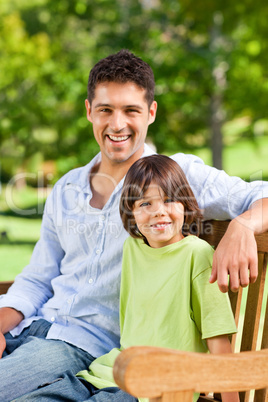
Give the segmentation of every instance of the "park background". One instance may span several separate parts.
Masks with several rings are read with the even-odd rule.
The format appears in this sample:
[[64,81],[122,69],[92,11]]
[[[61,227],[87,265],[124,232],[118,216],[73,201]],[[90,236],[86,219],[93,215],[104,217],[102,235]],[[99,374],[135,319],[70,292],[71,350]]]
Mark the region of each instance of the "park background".
[[123,48],[129,49],[149,63],[154,71],[156,83],[157,117],[155,123],[149,127],[148,137],[159,153],[171,154],[177,152],[193,153],[201,157],[208,164],[227,171],[231,175],[237,175],[248,181],[268,178],[268,69],[268,1],[262,0],[235,2],[231,0],[75,0],[0,0],[0,209],[0,280],[11,280],[28,263],[35,243],[38,238],[45,199],[56,180],[70,169],[86,164],[99,151],[87,119],[84,106],[89,71],[98,60]]

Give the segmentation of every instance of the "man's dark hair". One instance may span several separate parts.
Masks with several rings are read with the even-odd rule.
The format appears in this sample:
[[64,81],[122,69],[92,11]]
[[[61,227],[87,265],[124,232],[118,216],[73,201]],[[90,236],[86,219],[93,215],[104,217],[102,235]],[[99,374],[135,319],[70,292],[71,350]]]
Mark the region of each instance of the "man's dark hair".
[[154,99],[154,92],[155,84],[153,71],[149,65],[140,58],[136,56],[128,50],[122,49],[117,53],[100,60],[90,71],[88,83],[88,100],[91,105],[95,95],[95,89],[98,84],[106,82],[115,82],[123,84],[129,82],[135,83],[139,87],[145,90],[145,98],[149,107],[150,107]]
[[182,230],[182,234],[185,236],[192,234],[198,235],[202,218],[202,215],[193,192],[181,167],[172,159],[164,155],[155,154],[150,156],[141,158],[134,163],[127,172],[123,186],[120,202],[120,214],[124,227],[133,238],[143,238],[146,244],[148,244],[147,240],[139,231],[134,218],[133,211],[135,202],[143,197],[148,188],[152,182],[161,188],[166,196],[174,201],[181,202],[184,207],[184,222]]

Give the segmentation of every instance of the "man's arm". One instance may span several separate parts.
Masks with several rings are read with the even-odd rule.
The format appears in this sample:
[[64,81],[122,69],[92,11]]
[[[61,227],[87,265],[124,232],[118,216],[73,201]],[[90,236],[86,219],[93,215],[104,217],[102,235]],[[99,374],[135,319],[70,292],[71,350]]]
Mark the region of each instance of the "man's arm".
[[215,252],[213,260],[212,273],[210,279],[211,283],[218,281],[218,286],[222,292],[228,292],[228,274],[229,276],[229,285],[232,291],[237,291],[240,285],[245,288],[250,283],[254,283],[258,275],[257,256],[257,247],[254,235],[262,233],[268,230],[268,197],[254,202],[250,209],[231,221],[226,232],[218,246]]
[[22,313],[12,308],[11,308],[5,307],[7,308],[1,308],[0,311],[0,358],[1,358],[6,346],[6,342],[4,336],[4,334],[8,332],[18,325],[23,319],[24,317]]

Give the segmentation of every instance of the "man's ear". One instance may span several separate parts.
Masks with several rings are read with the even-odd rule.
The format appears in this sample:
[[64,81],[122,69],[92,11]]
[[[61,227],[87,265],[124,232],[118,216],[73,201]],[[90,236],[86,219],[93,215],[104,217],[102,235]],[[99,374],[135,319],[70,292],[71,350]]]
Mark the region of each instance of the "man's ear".
[[85,99],[85,105],[87,113],[87,120],[91,122],[92,122],[91,113],[91,106],[89,101],[87,100],[89,99]]
[[153,123],[155,121],[157,109],[157,102],[155,101],[153,101],[149,109],[149,124]]

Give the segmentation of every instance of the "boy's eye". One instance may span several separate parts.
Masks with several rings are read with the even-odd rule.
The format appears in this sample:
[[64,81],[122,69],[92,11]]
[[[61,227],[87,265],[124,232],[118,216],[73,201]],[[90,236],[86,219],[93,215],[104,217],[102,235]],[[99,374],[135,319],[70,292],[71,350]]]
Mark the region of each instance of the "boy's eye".
[[166,198],[168,199],[165,199],[165,203],[170,203],[174,202],[174,200],[170,198]]
[[144,202],[140,204],[140,207],[144,207],[149,205],[149,202]]

